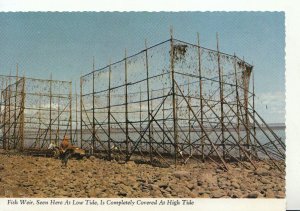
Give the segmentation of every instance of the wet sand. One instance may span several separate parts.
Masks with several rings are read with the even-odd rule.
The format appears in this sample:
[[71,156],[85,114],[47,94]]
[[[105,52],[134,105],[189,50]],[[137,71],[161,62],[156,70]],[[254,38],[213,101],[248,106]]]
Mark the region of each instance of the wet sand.
[[[82,197],[105,198],[109,197],[148,198],[159,197],[168,198],[172,197],[197,198],[285,198],[285,174],[261,162],[256,162],[257,169],[249,170],[242,166],[236,166],[236,164],[228,164],[229,171],[225,172],[219,168],[216,164],[208,162],[204,163],[190,163],[185,165],[171,166],[167,168],[154,167],[147,164],[137,164],[131,160],[125,164],[121,164],[116,161],[108,161],[92,157],[80,160],[70,159],[67,167],[62,167],[60,160],[53,158],[28,156],[22,155],[10,155],[1,151],[0,154],[0,197],[73,197],[78,198]],[[277,163],[283,167],[284,163]],[[249,162],[244,164],[250,166]]]

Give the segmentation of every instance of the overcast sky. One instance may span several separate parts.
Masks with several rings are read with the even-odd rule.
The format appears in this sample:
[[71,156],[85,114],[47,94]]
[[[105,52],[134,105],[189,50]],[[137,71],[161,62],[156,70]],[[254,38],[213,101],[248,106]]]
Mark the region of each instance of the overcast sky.
[[244,57],[246,61],[254,64],[256,92],[257,96],[256,105],[258,111],[270,123],[281,123],[285,121],[285,42],[284,13],[272,12],[214,12],[146,13],[103,13],[0,13],[0,74],[8,74],[15,71],[15,64],[19,63],[21,73],[25,72],[26,76],[38,78],[48,78],[51,72],[54,79],[69,80],[78,83],[80,75],[90,72],[92,68],[92,57],[95,56],[96,67],[99,68],[108,64],[110,58],[114,61],[124,58],[124,49],[127,48],[129,55],[144,49],[144,39],[148,40],[149,46],[170,38],[169,29],[173,25],[175,38],[196,44],[196,33],[200,32],[201,46],[216,49],[215,33],[219,33],[221,51],[232,54],[235,52],[240,58]]

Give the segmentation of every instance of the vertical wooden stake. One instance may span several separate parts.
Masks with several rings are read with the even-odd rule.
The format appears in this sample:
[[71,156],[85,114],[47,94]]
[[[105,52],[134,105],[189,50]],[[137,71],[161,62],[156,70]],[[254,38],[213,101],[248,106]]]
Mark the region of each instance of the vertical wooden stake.
[[51,143],[52,139],[52,72],[50,75],[50,82],[48,83],[50,83],[49,87],[50,85],[49,89],[50,87],[49,93],[50,101],[49,120],[50,118],[49,127],[49,136],[50,140],[49,143]]
[[[145,48],[146,66],[147,84],[147,104],[148,120],[148,124],[152,124],[150,119],[151,117],[152,111],[150,109],[150,94],[149,75],[148,57],[147,41],[145,39]],[[153,162],[152,147],[152,141],[151,126],[149,126],[148,134],[149,140],[149,146],[150,160],[151,164]],[[152,102],[152,96],[151,98],[151,104]]]
[[[199,80],[200,98],[200,122],[202,125],[203,127],[203,98],[203,92],[202,79],[201,62],[201,55],[200,38],[199,33],[197,33],[197,37],[198,53],[198,64]],[[200,143],[201,147],[202,159],[203,163],[205,161],[204,150],[204,141],[203,132],[201,128],[200,139]]]
[[177,116],[176,99],[175,82],[174,63],[174,56],[175,50],[173,36],[173,30],[171,27],[170,32],[171,37],[170,42],[170,54],[171,65],[170,63],[171,71],[172,89],[172,97],[173,115],[173,123],[174,141],[174,152],[175,167],[177,167],[177,160],[178,146],[177,121]]
[[[234,54],[234,63],[235,79],[235,84],[236,100],[237,112],[236,110],[237,116],[237,127],[238,143],[240,144],[241,139],[240,134],[240,122],[239,118],[240,112],[239,97],[238,86],[238,81],[236,65],[237,62],[235,52]],[[241,149],[239,149],[239,154],[241,160],[242,157],[242,153]]]
[[109,152],[108,159],[111,160],[112,158],[111,153],[112,155],[111,148],[111,119],[110,121],[111,115],[111,61],[110,59],[109,71],[109,75],[108,92],[108,144]]
[[223,154],[223,158],[225,161],[225,157],[226,153],[225,154],[226,149],[225,145],[224,128],[224,120],[223,99],[223,73],[220,62],[220,56],[219,45],[219,41],[218,32],[216,36],[217,41],[217,45],[218,63],[219,81],[220,96],[221,112],[221,119],[220,117],[221,123],[220,121],[221,127],[222,140]]
[[124,58],[125,62],[125,122],[126,126],[125,124],[126,129],[125,127],[126,135],[126,159],[128,162],[129,158],[129,139],[128,122],[128,89],[127,72],[127,52],[125,48],[125,60]]
[[95,124],[95,60],[93,56],[93,65],[92,86],[93,91],[92,98],[92,119],[93,117],[92,126],[92,154],[94,154],[95,148],[95,139],[96,135]]
[[83,109],[83,86],[82,88],[83,84],[82,85],[83,81],[82,77],[80,77],[80,146],[82,149],[83,145],[82,143],[83,139],[83,117],[82,113]]
[[70,133],[69,131],[70,135],[70,141],[73,145],[74,144],[73,139],[73,128],[72,123],[73,125],[72,118],[72,82],[70,82],[69,85],[69,111],[70,109],[69,113],[70,111],[69,115]]

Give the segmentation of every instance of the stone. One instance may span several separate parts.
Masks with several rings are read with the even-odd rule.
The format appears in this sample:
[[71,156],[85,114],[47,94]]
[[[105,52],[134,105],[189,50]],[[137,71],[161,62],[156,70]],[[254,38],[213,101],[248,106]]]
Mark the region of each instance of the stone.
[[186,178],[189,179],[190,177],[190,172],[186,171],[176,171],[172,174],[177,178],[182,179]]
[[270,181],[264,178],[261,178],[260,181],[262,184],[269,184],[270,182]]
[[235,188],[236,189],[240,189],[240,185],[236,182],[232,182],[231,186]]
[[226,195],[225,191],[221,190],[217,190],[212,193],[212,198],[220,198],[225,196]]
[[96,158],[95,156],[91,156],[90,155],[89,160],[93,161],[97,159]]
[[122,190],[118,192],[118,196],[124,197],[128,195],[127,194],[125,191]]
[[166,189],[168,187],[168,183],[164,182],[160,182],[156,184],[161,188]]
[[231,191],[233,192],[229,193],[229,196],[232,198],[242,198],[242,193],[239,191]]
[[281,191],[278,191],[275,195],[276,198],[285,198],[285,193]]
[[256,198],[261,194],[257,191],[254,191],[250,192],[247,196],[247,198]]
[[271,173],[267,170],[263,168],[258,168],[255,172],[256,175],[263,176],[269,176],[270,174]]
[[220,169],[216,169],[216,171],[214,172],[219,173],[223,173],[224,171]]
[[265,194],[265,197],[268,198],[275,198],[275,195],[273,191],[269,190],[267,190]]

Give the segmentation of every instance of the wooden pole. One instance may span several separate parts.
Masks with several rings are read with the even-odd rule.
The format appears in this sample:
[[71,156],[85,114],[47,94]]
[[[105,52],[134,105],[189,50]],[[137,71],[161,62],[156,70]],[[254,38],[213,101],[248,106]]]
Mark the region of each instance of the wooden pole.
[[129,139],[128,122],[128,89],[127,72],[127,51],[125,48],[125,60],[124,58],[125,62],[125,124],[126,140],[126,160],[130,159],[129,158]]
[[93,68],[92,83],[92,87],[93,91],[92,96],[92,119],[93,117],[92,124],[92,154],[94,154],[95,146],[95,139],[96,135],[95,124],[95,60],[93,56]]
[[[164,150],[165,148],[165,131],[164,133],[165,129],[165,99],[163,102],[162,109],[163,121],[162,119],[163,123],[163,127],[162,125],[163,131],[163,136],[162,143]],[[163,83],[163,96],[165,96],[165,88]]]
[[225,157],[226,153],[225,154],[226,149],[225,145],[224,128],[224,112],[223,103],[224,105],[223,98],[223,73],[220,62],[220,56],[219,45],[219,41],[218,32],[216,36],[217,42],[217,48],[218,60],[217,58],[218,63],[219,81],[220,98],[221,110],[221,117],[220,119],[222,140],[223,154],[223,158],[225,161]]
[[16,143],[18,142],[17,138],[18,138],[16,135],[17,119],[17,103],[18,87],[18,64],[16,64],[16,78],[15,87],[14,106],[14,129],[13,134],[14,144],[14,148],[15,148],[20,144]]
[[108,159],[110,160],[112,159],[111,154],[112,153],[111,150],[111,119],[110,121],[111,115],[111,62],[110,60],[109,71],[109,75],[108,92],[108,144],[109,152]]
[[50,118],[49,127],[49,134],[50,142],[49,140],[50,144],[52,140],[52,72],[50,75],[50,80],[49,84],[50,82],[50,86],[49,89],[50,87],[49,93],[50,101],[49,120]]
[[[189,152],[189,156],[193,155],[192,154],[191,138],[191,116],[189,108],[187,106],[188,110],[188,138],[189,150],[190,148]],[[188,101],[191,106],[190,86],[190,81],[188,77]]]
[[70,109],[69,113],[70,131],[69,130],[70,137],[70,141],[73,145],[74,144],[73,139],[73,135],[72,137],[73,133],[72,114],[72,82],[70,82],[69,85],[69,111]]
[[[152,123],[150,119],[151,118],[150,116],[152,112],[150,108],[150,94],[149,75],[148,57],[147,42],[145,39],[145,46],[146,66],[147,84],[147,101],[148,119],[148,123],[150,126],[148,131],[149,143],[150,163],[151,161],[151,164],[153,160],[152,149],[152,140],[151,127]],[[152,96],[151,98],[151,104],[152,102]]]
[[83,96],[82,88],[83,84],[82,86],[83,81],[81,76],[80,79],[80,146],[82,149],[83,145],[82,143],[83,139],[83,118],[82,114],[83,106],[83,98],[82,100]]
[[7,121],[6,122],[7,116],[7,99],[8,95],[7,84],[7,79],[6,81],[5,84],[6,82],[4,93],[5,91],[4,95],[5,93],[4,100],[4,109],[3,120],[4,118],[3,123],[3,147],[6,151],[8,149],[7,138],[7,133],[6,129]]
[[21,130],[20,131],[20,137],[21,135],[20,139],[21,143],[20,151],[22,152],[24,148],[24,136],[25,138],[24,129],[24,123],[25,125],[24,121],[25,117],[24,119],[25,111],[25,84],[26,80],[24,76],[23,79],[23,83],[21,95],[22,96],[21,99],[22,99],[21,102],[21,112],[22,112],[20,120],[21,124],[20,125]]
[[[238,140],[237,138],[239,145],[241,140],[240,133],[240,122],[239,117],[240,113],[239,111],[240,109],[239,100],[238,83],[237,71],[236,66],[237,61],[236,60],[236,56],[234,52],[234,63],[235,79],[235,86],[236,96],[237,112],[236,110],[237,116],[237,130]],[[241,150],[239,150],[240,160],[242,155],[241,153]]]
[[[75,111],[76,109],[75,114],[75,120],[76,124],[75,127],[75,131],[74,138],[75,140],[74,141],[76,140],[76,145],[78,146],[78,100],[77,87],[75,83],[75,91],[76,89],[75,96],[76,96],[75,101],[76,99],[75,106]],[[76,139],[75,138],[75,134],[76,135]]]
[[[253,107],[252,105],[253,109],[253,126],[254,138],[255,140],[256,135],[256,125],[255,121],[256,123],[255,118],[255,88],[254,75],[254,71],[252,66],[252,85],[253,91],[252,89],[253,94],[252,97],[253,97],[252,99],[253,103],[252,101]],[[256,150],[256,146],[257,145],[253,146],[255,152],[257,152]],[[256,143],[255,141],[253,142]]]
[[8,149],[10,149],[11,143],[11,76],[9,79],[8,94],[9,92],[8,97],[8,110],[9,108],[8,112],[9,110],[8,115],[8,127],[9,125],[8,130]]
[[178,143],[177,124],[177,117],[176,98],[175,82],[174,63],[174,54],[175,50],[173,36],[173,30],[171,27],[170,32],[171,37],[170,41],[170,45],[171,59],[170,57],[171,62],[170,67],[171,67],[171,71],[172,89],[172,103],[173,109],[172,107],[173,113],[173,124],[174,140],[175,144],[174,145],[174,153],[175,167],[177,167],[177,159],[178,147]]
[[248,107],[248,97],[249,79],[247,70],[245,62],[243,57],[244,76],[243,74],[244,90],[244,104],[245,114],[246,128],[246,135],[247,149],[250,150],[250,137],[249,124]]
[[[203,96],[202,79],[201,62],[201,55],[200,38],[199,33],[197,33],[197,37],[198,51],[198,64],[199,80],[200,98],[200,122],[203,126],[203,98],[202,100]],[[202,159],[203,163],[205,161],[204,150],[204,141],[203,132],[201,129],[200,138],[200,143],[201,147]]]

